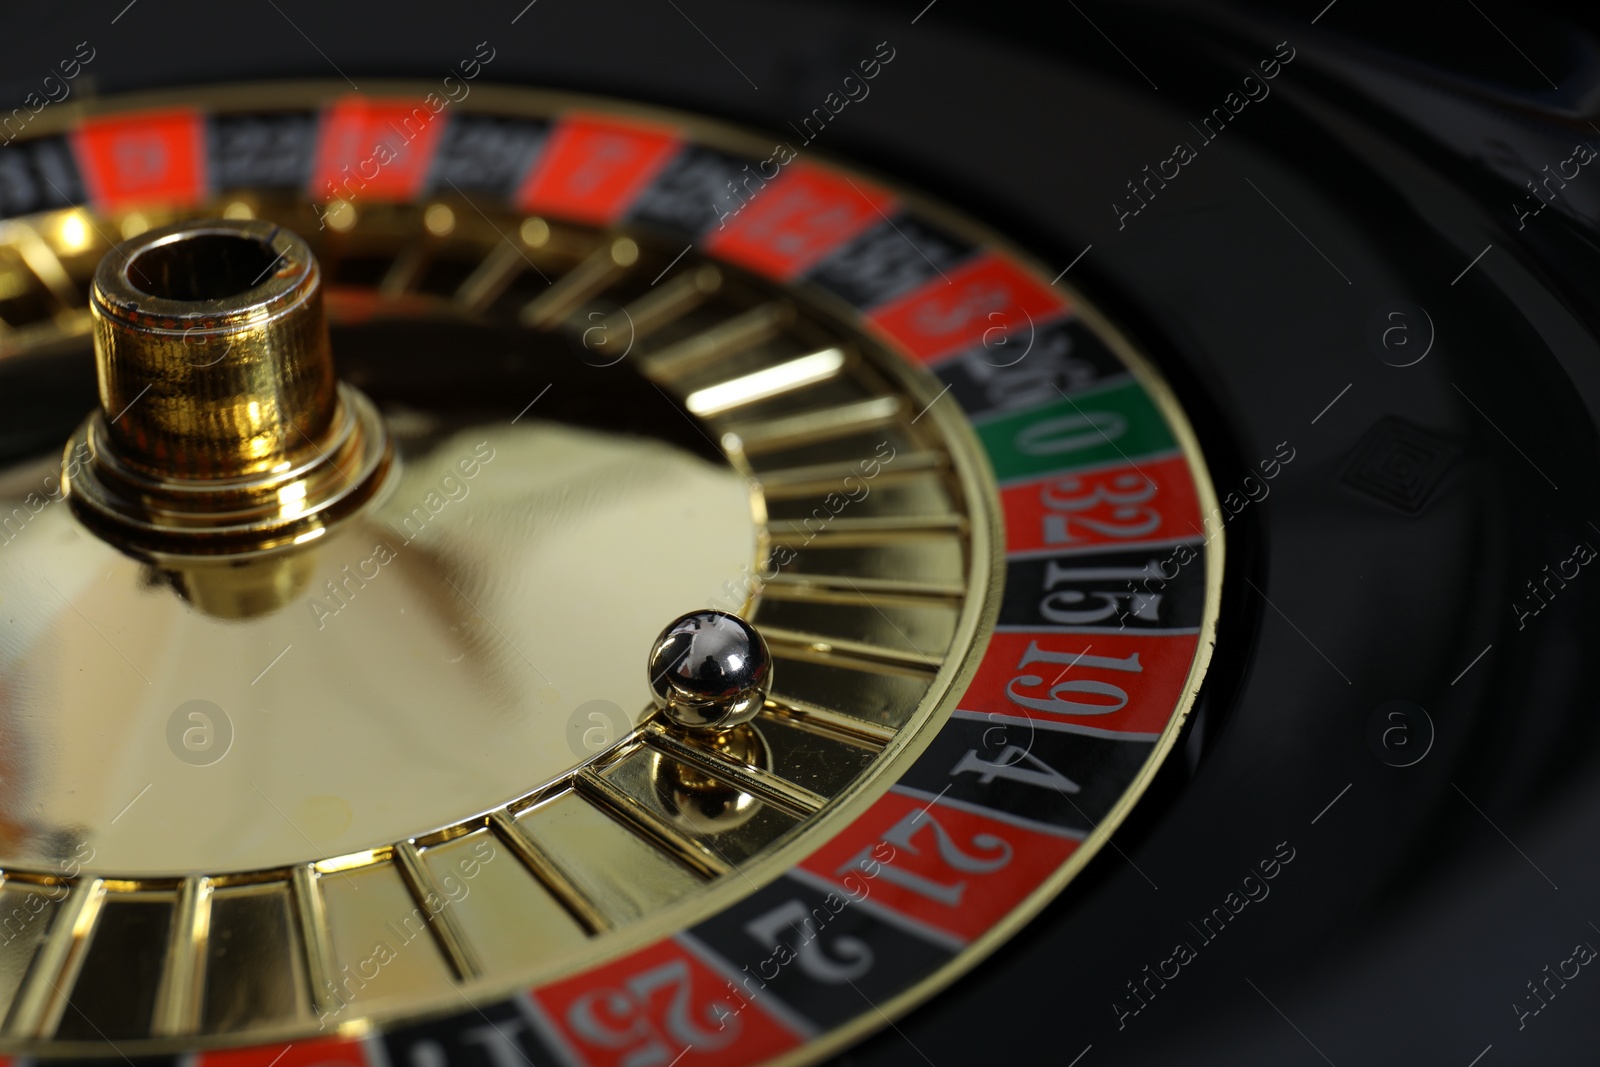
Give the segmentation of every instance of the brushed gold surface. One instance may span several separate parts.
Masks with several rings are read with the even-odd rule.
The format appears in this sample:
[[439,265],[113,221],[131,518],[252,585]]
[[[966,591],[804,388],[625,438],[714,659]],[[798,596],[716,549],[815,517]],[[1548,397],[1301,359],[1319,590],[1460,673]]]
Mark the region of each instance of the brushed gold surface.
[[128,891],[119,889],[107,892],[80,955],[76,974],[68,981],[59,982],[63,995],[54,1007],[53,1034],[64,1040],[118,1040],[146,1036],[161,1006],[164,966],[168,962],[172,928],[181,915],[176,893],[169,891]]
[[428,995],[449,994],[456,980],[446,959],[438,950],[431,931],[434,919],[428,908],[414,899],[396,865],[382,864],[319,877],[325,903],[332,956],[336,964],[319,1022],[332,1027],[362,1018],[385,1000]]
[[[15,724],[12,747],[31,772],[0,789],[0,811],[11,831],[0,835],[0,864],[44,866],[54,833],[69,833],[94,849],[99,870],[138,875],[204,873],[287,866],[403,839],[492,807],[563,774],[580,760],[567,744],[569,715],[584,702],[604,699],[637,720],[650,705],[643,658],[663,621],[718,594],[750,568],[757,546],[749,486],[739,474],[653,442],[527,421],[444,425],[399,439],[403,468],[385,502],[304,553],[315,565],[302,595],[276,612],[240,620],[215,621],[151,579],[149,568],[81,530],[64,507],[50,506],[0,554],[0,586],[36,604],[0,653],[0,665],[17,683],[0,700]],[[177,708],[200,698],[232,723],[232,749],[207,767],[175,760],[167,727]],[[50,470],[44,462],[0,476],[0,515],[9,512]],[[49,737],[81,738],[81,746],[45,743]]]
[[792,657],[775,648],[773,699],[779,702],[822,707],[882,729],[897,732],[906,727],[914,717],[917,697],[926,687],[927,675],[924,671],[896,669],[868,662],[847,662],[840,658],[821,656],[814,658]]
[[394,857],[399,871],[416,904],[422,908],[429,922],[429,931],[458,979],[465,980],[481,977],[484,971],[473,943],[468,939],[457,915],[451,906],[454,902],[453,896],[446,894],[443,884],[434,877],[432,865],[425,864],[413,840],[396,843]]
[[957,608],[947,602],[870,593],[847,588],[827,595],[794,595],[762,598],[757,615],[757,624],[789,633],[812,635],[838,648],[842,642],[918,657],[918,661],[937,664],[954,639],[958,616]]
[[488,830],[481,830],[425,851],[421,856],[448,901],[464,941],[475,949],[486,972],[511,973],[527,959],[579,955],[588,945],[592,931],[571,916],[564,906],[522,867],[511,848],[493,838]]
[[574,778],[575,791],[639,836],[686,867],[708,879],[731,873],[734,864],[716,849],[683,832],[667,815],[643,800],[648,782],[635,781],[635,792],[622,788],[609,776],[598,774],[591,768],[586,768]]
[[717,864],[729,870],[751,859],[795,827],[798,820],[734,786],[728,786],[696,773],[680,762],[640,747],[605,769],[596,776],[649,813],[648,817],[712,856]]
[[187,878],[181,883],[168,934],[165,965],[161,971],[150,1031],[157,1036],[179,1036],[193,1032],[199,1025],[202,1011],[211,919],[212,889],[209,879],[201,876]]
[[853,667],[864,670],[891,670],[934,673],[944,661],[940,652],[929,652],[911,646],[900,634],[901,640],[892,645],[831,635],[791,630],[768,623],[763,625],[763,631],[774,651],[791,659],[808,660]]
[[935,535],[884,543],[830,545],[826,543],[805,545],[797,549],[787,571],[794,577],[827,576],[841,580],[862,578],[944,584],[959,583],[965,574],[966,554],[963,540],[957,535]]
[[302,939],[296,930],[296,917],[289,883],[278,882],[213,889],[200,1002],[202,1012],[199,1028],[209,1033],[230,1033],[293,1018],[310,1007]]
[[770,717],[793,721],[810,731],[850,742],[863,747],[881,749],[894,740],[895,731],[863,719],[789,697],[782,700],[769,700],[766,711]]
[[68,885],[45,886],[7,881],[0,890],[0,1003],[13,1004],[37,951],[52,926],[56,911],[69,892]]
[[52,1035],[67,1007],[68,991],[74,988],[86,955],[90,937],[106,897],[105,882],[97,878],[85,878],[73,885],[62,902],[53,909],[48,932],[36,952],[21,985],[10,1006],[4,1025],[6,1035],[17,1039]]
[[528,871],[548,893],[587,934],[594,935],[611,929],[614,924],[610,917],[573,876],[518,824],[508,812],[503,810],[490,813],[489,824],[496,837],[510,849]]
[[[300,959],[304,966],[304,986],[309,1011],[323,1017],[343,1009],[344,1001],[336,995],[336,957],[328,921],[326,900],[320,884],[321,876],[311,864],[304,864],[292,869],[290,884]],[[282,1015],[264,1021],[277,1022]]]
[[704,884],[704,876],[688,868],[574,793],[565,792],[518,817],[519,826],[551,853],[560,856],[565,872],[614,927],[637,921],[693,893]]
[[652,725],[643,735],[647,743],[661,754],[672,758],[718,781],[749,793],[799,818],[806,818],[823,809],[827,799],[783,775],[682,738],[673,732]]
[[761,719],[760,730],[770,751],[772,766],[785,780],[817,796],[831,798],[842,793],[855,778],[872,763],[881,750],[881,746],[866,743],[848,733],[810,728],[801,720],[769,715]]
[[[957,509],[945,480],[937,471],[905,472],[905,476],[896,477],[892,468],[880,470],[867,496],[850,504],[849,511],[854,518],[935,515]],[[832,489],[780,494],[765,493],[770,518],[777,521],[814,521],[819,509],[829,510],[838,506],[837,491],[842,482],[835,482]],[[896,466],[909,456],[901,454],[895,457]],[[854,487],[859,484],[859,471],[851,483]]]

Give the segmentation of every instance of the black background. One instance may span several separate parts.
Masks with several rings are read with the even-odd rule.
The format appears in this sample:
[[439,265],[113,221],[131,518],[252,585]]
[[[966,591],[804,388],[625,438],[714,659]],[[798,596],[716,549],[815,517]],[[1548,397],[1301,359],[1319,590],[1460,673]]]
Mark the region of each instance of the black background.
[[[1556,129],[1577,138],[1600,104],[1586,31],[1544,5],[1321,2],[1248,5],[962,2],[923,2],[850,4],[539,0],[512,24],[522,2],[360,5],[273,0],[235,4],[118,1],[0,13],[0,102],[19,100],[83,39],[98,49],[78,92],[274,78],[438,77],[485,39],[498,50],[487,79],[583,89],[688,108],[775,129],[812,108],[881,39],[899,51],[867,100],[846,110],[816,146],[932,188],[1060,268],[1092,244],[1072,275],[1152,351],[1191,408],[1223,490],[1286,439],[1299,450],[1269,499],[1229,528],[1230,575],[1222,639],[1200,719],[1150,795],[1110,848],[1027,931],[953,987],[839,1059],[851,1065],[1106,1064],[1594,1063],[1600,1030],[1600,977],[1586,970],[1520,1030],[1512,1002],[1584,939],[1600,945],[1600,821],[1591,669],[1600,640],[1600,578],[1586,575],[1519,631],[1510,607],[1528,580],[1587,537],[1599,545],[1593,413],[1600,393],[1600,351],[1594,342],[1600,240],[1582,217],[1552,211],[1519,232],[1510,209],[1518,188],[1407,110],[1432,95],[1469,102],[1483,131]],[[1119,231],[1109,203],[1279,40],[1301,49],[1270,101],[1254,106],[1148,209]],[[1297,851],[1265,900],[1251,907],[1122,1030],[1110,1004],[1284,840]],[[1449,471],[1417,512],[1402,511],[1353,486],[1348,465],[1376,425],[1400,417],[1438,440]],[[1430,309],[1440,347],[1414,374],[1390,368],[1364,341],[1372,313],[1398,298]],[[1436,735],[1426,758],[1408,768],[1390,767],[1367,740],[1372,713],[1398,698],[1428,709]],[[1361,93],[1346,73],[1395,70],[1409,92]],[[1594,5],[1568,4],[1567,15],[1595,27]],[[1486,243],[1486,258],[1451,283]]]

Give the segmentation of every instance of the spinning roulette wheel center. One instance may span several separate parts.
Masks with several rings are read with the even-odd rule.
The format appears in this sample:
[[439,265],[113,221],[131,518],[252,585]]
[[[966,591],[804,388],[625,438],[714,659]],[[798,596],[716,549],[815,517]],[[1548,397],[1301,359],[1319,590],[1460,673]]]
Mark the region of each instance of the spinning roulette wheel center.
[[[64,491],[76,514],[102,537],[73,537],[66,556],[94,582],[61,590],[55,624],[41,631],[22,677],[32,710],[50,707],[65,740],[30,765],[36,812],[7,843],[4,866],[48,864],[64,836],[93,851],[95,867],[137,877],[207,875],[316,862],[468,818],[574,769],[562,685],[629,711],[625,730],[651,705],[642,665],[657,627],[752,566],[757,543],[750,486],[735,470],[650,445],[527,422],[482,438],[457,425],[394,462],[384,424],[359,390],[335,385],[317,265],[303,240],[267,222],[212,220],[149,232],[104,259],[93,289],[102,407],[68,443]],[[486,618],[551,664],[548,674],[503,640],[486,648],[461,633],[462,616],[416,589],[416,571],[439,567],[447,583],[468,585],[473,568],[493,569],[499,589],[457,597],[459,608]],[[79,602],[105,625],[142,632],[121,658],[84,647],[95,632],[61,633]],[[543,515],[508,552],[494,543],[509,517],[490,473]],[[112,825],[97,818],[137,777],[159,785]],[[621,500],[570,502],[572,478],[608,477]],[[451,545],[423,536],[442,507],[465,536]],[[669,515],[641,552],[636,534],[657,517]],[[259,656],[263,668],[275,651],[286,660],[259,674],[239,669]],[[607,559],[604,582],[573,562]],[[67,530],[72,522],[60,508],[40,520]],[[636,464],[648,488],[617,471]],[[196,764],[172,772],[175,751]]]

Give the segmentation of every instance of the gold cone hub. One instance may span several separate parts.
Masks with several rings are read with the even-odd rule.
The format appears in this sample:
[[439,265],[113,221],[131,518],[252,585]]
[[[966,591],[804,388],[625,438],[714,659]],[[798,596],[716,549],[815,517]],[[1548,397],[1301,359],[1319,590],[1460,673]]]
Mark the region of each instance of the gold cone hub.
[[375,496],[392,459],[381,417],[362,394],[335,379],[317,262],[305,242],[293,232],[260,220],[203,220],[178,223],[127,242],[101,261],[90,298],[101,407],[80,428],[66,448],[66,480],[75,511],[93,530],[133,555],[160,560],[250,556],[311,541]]

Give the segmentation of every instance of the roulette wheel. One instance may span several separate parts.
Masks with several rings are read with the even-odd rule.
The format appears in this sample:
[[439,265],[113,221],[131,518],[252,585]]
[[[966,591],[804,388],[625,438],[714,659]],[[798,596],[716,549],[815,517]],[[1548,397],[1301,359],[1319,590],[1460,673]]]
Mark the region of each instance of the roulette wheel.
[[0,120],[1,535],[0,1052],[12,1058],[384,1067],[809,1063],[1590,1062],[1595,1035],[1583,975],[1595,955],[1595,732],[1582,673],[1594,640],[1596,323],[1594,41],[1580,21],[1482,8],[1401,49],[1387,35],[1422,18],[1343,0],[1320,11],[1187,4],[1026,6],[635,5],[225,10],[137,1],[98,12],[18,12],[4,48],[18,106]]

